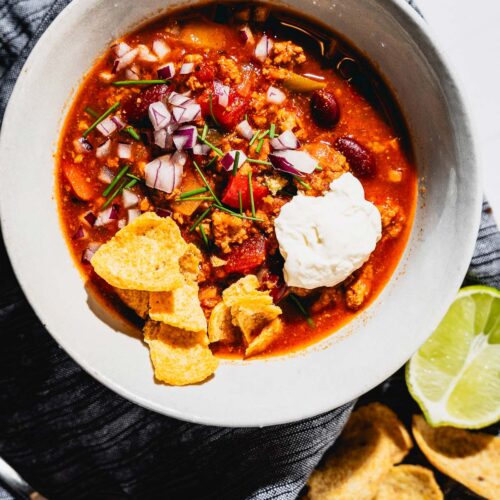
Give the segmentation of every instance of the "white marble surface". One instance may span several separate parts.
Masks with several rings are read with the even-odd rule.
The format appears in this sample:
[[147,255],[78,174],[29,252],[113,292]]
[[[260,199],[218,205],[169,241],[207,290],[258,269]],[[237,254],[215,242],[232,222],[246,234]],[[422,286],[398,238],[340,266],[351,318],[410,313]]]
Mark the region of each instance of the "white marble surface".
[[484,191],[494,211],[497,222],[500,222],[500,52],[500,2],[496,0],[418,0],[418,5],[452,64],[468,96],[475,122],[482,165]]

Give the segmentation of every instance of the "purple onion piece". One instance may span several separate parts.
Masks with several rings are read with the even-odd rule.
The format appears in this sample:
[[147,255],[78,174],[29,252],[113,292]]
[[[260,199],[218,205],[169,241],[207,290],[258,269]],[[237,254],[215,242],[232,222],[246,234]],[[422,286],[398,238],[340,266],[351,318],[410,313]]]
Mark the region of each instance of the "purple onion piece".
[[168,98],[168,102],[173,106],[179,106],[181,107],[191,101],[190,97],[182,94],[180,94],[174,91],[173,91],[169,94]]
[[267,102],[268,102],[272,104],[281,104],[285,101],[286,97],[286,95],[279,89],[275,87],[271,86],[270,86],[267,91],[266,98]]
[[145,166],[145,180],[147,186],[167,193],[171,193],[179,185],[182,180],[183,166],[177,161],[174,165],[171,155],[165,155],[154,160]]
[[122,193],[122,198],[123,206],[126,210],[135,206],[140,202],[139,198],[136,194],[131,191],[127,189],[124,189]]
[[95,222],[96,222],[97,218],[92,212],[88,212],[87,214],[83,216],[83,218],[91,227],[94,226]]
[[272,48],[273,44],[272,40],[265,35],[263,35],[259,41],[255,48],[254,54],[255,58],[261,62],[264,62],[270,53]]
[[177,150],[192,149],[197,141],[197,130],[195,126],[183,126],[176,130],[173,136],[173,141],[175,145]]
[[247,44],[248,43],[254,43],[254,38],[252,32],[248,26],[245,26],[239,30],[239,34],[242,41]]
[[208,155],[211,150],[211,149],[208,145],[202,144],[195,144],[193,147],[193,154],[203,156]]
[[246,119],[242,121],[236,127],[236,131],[238,132],[240,136],[248,140],[252,138],[254,133],[253,129]]
[[275,151],[280,150],[294,149],[298,149],[301,145],[299,141],[295,135],[291,130],[287,130],[281,134],[277,137],[273,138],[270,142],[271,146]]
[[93,147],[91,143],[85,138],[84,137],[80,137],[74,141],[74,146],[78,153],[84,153],[92,151]]
[[175,68],[174,64],[171,62],[161,67],[157,70],[157,74],[160,79],[172,79],[175,74]]
[[127,143],[119,143],[117,147],[117,154],[119,158],[124,159],[130,159],[132,156],[132,145]]
[[128,223],[130,223],[141,215],[141,210],[135,208],[133,209],[128,209],[127,211],[127,215]]
[[171,115],[163,102],[157,101],[149,105],[148,111],[148,115],[151,122],[155,131],[165,128],[169,124],[171,120]]
[[167,209],[157,208],[156,207],[155,212],[159,217],[161,217],[166,218],[171,216],[173,212]]
[[183,63],[181,67],[179,73],[180,74],[182,75],[186,75],[192,73],[194,68],[194,63]]
[[225,171],[232,171],[233,169],[235,159],[237,151],[239,151],[238,170],[244,164],[247,159],[247,157],[243,151],[239,150],[232,150],[224,155],[221,160],[221,164]]
[[107,118],[103,120],[100,124],[98,124],[96,128],[100,133],[106,137],[108,137],[116,131],[118,127],[117,124],[113,121],[112,117],[107,117]]
[[126,125],[126,124],[120,117],[115,115],[116,116],[112,116],[111,119],[116,126],[118,130],[122,130]]
[[78,229],[74,234],[72,237],[72,240],[78,240],[83,239],[86,237],[86,233],[82,225],[80,225]]
[[[103,158],[109,155],[111,151],[111,141],[112,140],[108,139],[103,143],[97,147],[96,152],[96,157],[99,158]],[[99,180],[102,180],[100,175],[104,172],[101,168],[101,172],[99,175]],[[103,180],[103,182],[107,182],[105,181]]]
[[170,51],[170,49],[166,43],[162,40],[156,39],[153,43],[152,48],[153,50],[160,60],[164,58]]
[[275,169],[282,172],[302,177],[303,173],[298,170],[285,158],[277,155],[277,154],[271,154],[267,157],[272,164]]
[[115,60],[112,73],[116,73],[126,68],[132,64],[140,51],[136,48],[126,53],[122,56]]
[[269,160],[275,169],[294,175],[302,176],[304,173],[309,174],[313,172],[318,162],[305,151],[285,150],[283,151],[277,151],[269,155]]
[[215,80],[213,84],[214,89],[214,93],[218,98],[218,102],[221,106],[225,108],[228,106],[229,102],[229,98],[230,88],[219,81]]
[[93,256],[97,251],[101,245],[101,243],[96,242],[93,242],[89,243],[86,249],[83,253],[82,258],[82,262],[90,263]]

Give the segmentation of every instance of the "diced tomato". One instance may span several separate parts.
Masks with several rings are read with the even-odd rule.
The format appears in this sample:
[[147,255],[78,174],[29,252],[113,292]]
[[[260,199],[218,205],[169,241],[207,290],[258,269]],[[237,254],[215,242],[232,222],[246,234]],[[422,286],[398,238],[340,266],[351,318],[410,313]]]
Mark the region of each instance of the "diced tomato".
[[145,88],[138,94],[133,94],[129,99],[124,102],[123,111],[125,117],[128,121],[137,122],[147,117],[149,105],[154,102],[160,101],[166,97],[170,92],[172,90],[170,86],[165,84],[160,84],[156,85],[152,85]]
[[230,254],[224,267],[224,270],[228,273],[234,273],[245,274],[254,270],[264,263],[266,256],[266,247],[265,238],[261,235],[257,235],[246,240],[240,245],[234,248]]
[[[223,193],[222,200],[223,203],[233,208],[239,208],[239,197],[238,192],[241,192],[242,203],[243,209],[251,209],[251,203],[248,178],[249,177],[242,175],[231,176],[229,182],[229,183]],[[266,187],[258,183],[254,180],[252,180],[252,188],[255,208],[258,208],[263,198],[268,195],[269,191]]]
[[[218,97],[212,94],[212,111],[215,118],[220,125],[227,130],[232,130],[242,121],[245,114],[248,109],[249,103],[247,98],[240,95],[231,88],[229,95],[227,108],[222,106],[218,103]],[[210,92],[205,92],[198,100],[203,116],[207,117],[211,115],[210,110],[210,105],[209,100]]]
[[215,76],[215,68],[211,65],[205,63],[200,65],[199,70],[196,70],[195,74],[198,79],[202,82],[209,82],[214,80]]
[[96,197],[95,189],[94,188],[95,184],[87,180],[88,175],[80,169],[80,167],[71,163],[67,163],[63,165],[63,170],[66,177],[77,197],[85,201],[91,200],[92,198]]

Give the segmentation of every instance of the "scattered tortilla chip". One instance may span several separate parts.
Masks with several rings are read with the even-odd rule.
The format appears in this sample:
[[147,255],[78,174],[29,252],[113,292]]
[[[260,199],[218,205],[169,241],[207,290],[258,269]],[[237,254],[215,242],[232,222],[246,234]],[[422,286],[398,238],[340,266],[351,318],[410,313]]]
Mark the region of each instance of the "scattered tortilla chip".
[[245,351],[246,358],[258,354],[262,352],[277,338],[283,333],[283,323],[280,318],[275,318],[275,319],[262,329],[262,330],[249,344]]
[[432,471],[421,466],[404,464],[391,468],[380,485],[378,492],[374,500],[441,500],[444,498],[441,490],[435,479],[434,475]]
[[259,286],[258,278],[254,275],[247,275],[231,285],[223,291],[223,299],[225,303],[229,306],[233,305],[235,300],[239,300],[242,295],[246,295],[251,293],[257,290]]
[[412,429],[417,444],[429,461],[441,472],[461,483],[474,492],[489,499],[500,499],[500,437],[449,427],[430,427],[422,416],[414,416]]
[[190,331],[196,332],[201,331],[206,332],[207,328],[207,323],[206,318],[200,304],[198,293],[199,288],[197,282],[185,281],[184,285],[169,292],[150,292],[149,315],[152,320],[162,322],[175,327]]
[[198,247],[191,243],[187,245],[185,253],[180,257],[179,261],[180,269],[186,280],[197,281],[198,275],[200,270],[200,266],[202,259],[202,254]]
[[403,458],[412,446],[411,439],[402,424],[392,410],[378,403],[373,403],[354,411],[337,442],[333,447],[332,452],[313,473],[308,482],[309,487],[308,498],[312,500],[327,500],[331,499],[340,500],[370,500],[377,494],[379,487],[392,466]]
[[147,321],[144,330],[145,341],[149,346],[151,359],[154,369],[155,376],[159,381],[176,386],[198,383],[203,381],[213,374],[218,365],[218,361],[209,348],[205,332],[188,332],[165,324],[152,321]]
[[226,344],[234,343],[238,340],[239,334],[238,330],[232,323],[231,309],[221,300],[212,310],[208,324],[208,335],[210,343],[219,342]]
[[122,302],[136,313],[140,317],[144,319],[147,317],[149,309],[149,294],[148,292],[133,290],[126,290],[115,288],[116,295],[122,300]]
[[91,262],[97,274],[110,284],[120,289],[151,291],[168,291],[183,285],[183,278],[179,268],[179,258],[186,252],[187,246],[176,223],[170,218],[162,218],[151,212],[146,212],[116,233],[113,238],[99,248],[92,258]]

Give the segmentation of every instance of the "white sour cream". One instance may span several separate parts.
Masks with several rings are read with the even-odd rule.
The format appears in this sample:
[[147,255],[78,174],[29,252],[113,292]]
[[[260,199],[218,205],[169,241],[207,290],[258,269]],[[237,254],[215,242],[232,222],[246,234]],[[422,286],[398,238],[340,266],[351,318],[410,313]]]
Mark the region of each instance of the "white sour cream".
[[275,220],[275,229],[281,253],[285,260],[284,269],[284,277],[287,285],[309,289],[326,286],[331,287],[341,282],[366,262],[381,237],[381,217],[377,208],[365,199],[362,185],[352,174],[346,173],[330,184],[330,190],[322,196],[317,197],[298,195],[282,207],[280,214]]

